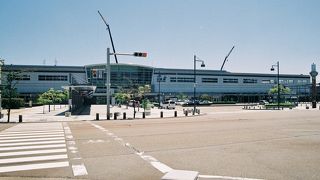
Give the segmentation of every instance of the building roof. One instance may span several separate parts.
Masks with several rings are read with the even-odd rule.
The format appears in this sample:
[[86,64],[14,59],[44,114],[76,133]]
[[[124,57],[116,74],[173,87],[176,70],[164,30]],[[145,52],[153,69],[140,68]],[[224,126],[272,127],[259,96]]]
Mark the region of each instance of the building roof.
[[[271,74],[263,73],[246,73],[230,72],[223,70],[222,71],[218,70],[205,70],[197,69],[196,72],[197,75],[210,76],[229,76],[248,77],[275,77],[278,75],[274,73]],[[176,75],[193,75],[194,71],[193,69],[189,69],[161,68],[155,68],[154,70],[155,74],[159,74]],[[280,77],[283,78],[310,78],[310,76],[309,75],[297,74],[280,74]]]
[[60,72],[84,73],[84,67],[82,66],[61,66],[43,65],[4,65],[2,69],[4,70],[2,71],[7,71],[11,70],[16,71],[37,72]]

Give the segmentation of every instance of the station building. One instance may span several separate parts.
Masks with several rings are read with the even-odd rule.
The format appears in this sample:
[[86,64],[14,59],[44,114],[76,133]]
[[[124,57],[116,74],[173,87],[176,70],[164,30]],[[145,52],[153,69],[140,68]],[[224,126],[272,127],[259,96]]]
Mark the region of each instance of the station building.
[[[106,64],[92,64],[83,66],[58,66],[36,65],[7,65],[3,66],[3,70],[4,74],[10,71],[20,71],[20,77],[16,86],[18,93],[27,100],[34,99],[40,94],[51,88],[58,90],[62,90],[67,87],[79,87],[79,89],[86,89],[87,94],[97,99],[105,99],[106,89],[106,72],[105,70]],[[111,89],[112,93],[120,91],[124,89],[136,88],[142,85],[149,85],[153,88],[150,96],[158,97],[159,93],[163,97],[173,97],[182,94],[192,97],[194,90],[194,69],[188,69],[158,68],[134,64],[111,64]],[[212,70],[198,70],[196,72],[196,96],[207,94],[212,96],[218,101],[255,102],[268,97],[268,92],[270,88],[277,84],[277,74],[247,73],[235,73],[226,71]],[[299,74],[280,74],[280,83],[291,89],[290,96],[303,100],[307,100],[310,95],[310,76]],[[96,88],[86,88],[91,86]]]

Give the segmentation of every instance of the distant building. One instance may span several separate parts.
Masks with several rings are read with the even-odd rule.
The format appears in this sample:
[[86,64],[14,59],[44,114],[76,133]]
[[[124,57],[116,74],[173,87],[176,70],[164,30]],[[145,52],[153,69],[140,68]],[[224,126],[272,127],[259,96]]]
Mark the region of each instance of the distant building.
[[[3,67],[4,74],[9,71],[21,71],[21,76],[17,85],[17,91],[27,100],[36,98],[37,95],[46,91],[50,88],[59,89],[68,86],[92,85],[97,87],[95,91],[89,94],[97,98],[105,99],[105,94],[106,90],[105,85],[106,77],[105,68],[105,64],[92,64],[83,66],[67,66],[7,65]],[[150,95],[156,98],[159,93],[163,96],[175,96],[181,93],[192,97],[194,84],[194,73],[193,69],[182,69],[160,68],[131,64],[111,64],[111,87],[113,92],[115,92],[130,88],[136,88],[142,85],[151,85],[152,89]],[[211,70],[196,70],[196,95],[208,94],[212,96],[217,100],[231,100],[239,102],[255,102],[267,98],[269,89],[275,85],[277,80],[276,74],[248,73],[234,73],[225,71]],[[280,74],[280,83],[292,90],[290,96],[296,97],[302,100],[308,98],[310,94],[310,76],[298,74]]]

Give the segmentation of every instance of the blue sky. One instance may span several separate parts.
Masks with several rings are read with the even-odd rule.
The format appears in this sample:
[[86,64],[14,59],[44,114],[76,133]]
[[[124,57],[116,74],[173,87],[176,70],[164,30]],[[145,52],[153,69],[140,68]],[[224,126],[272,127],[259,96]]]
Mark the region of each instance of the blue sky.
[[280,73],[289,73],[308,74],[312,63],[320,64],[320,1],[316,0],[205,0],[163,0],[159,1],[141,0],[109,0],[50,0],[0,0],[0,57],[5,59],[7,64],[34,64],[41,65],[45,59],[47,65],[53,65],[56,58],[58,65],[81,65],[105,62],[105,53],[106,47],[111,47],[106,29],[97,12],[98,9],[106,18],[111,28],[117,52],[148,51],[148,58],[139,58],[119,56],[119,61],[123,63],[134,63],[158,67],[193,68],[193,55],[195,54],[205,61],[207,69],[219,69],[226,55],[233,45],[236,46],[225,66],[226,71],[239,72],[254,72],[269,73],[271,65],[280,60]]

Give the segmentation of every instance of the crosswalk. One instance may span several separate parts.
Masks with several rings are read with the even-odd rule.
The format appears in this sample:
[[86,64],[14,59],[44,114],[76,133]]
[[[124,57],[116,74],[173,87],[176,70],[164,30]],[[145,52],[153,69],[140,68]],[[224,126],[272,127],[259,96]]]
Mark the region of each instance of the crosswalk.
[[0,132],[0,173],[5,173],[10,172],[30,170],[43,169],[53,168],[68,167],[69,165],[65,137],[64,129],[62,123],[32,123],[28,124],[20,124]]

